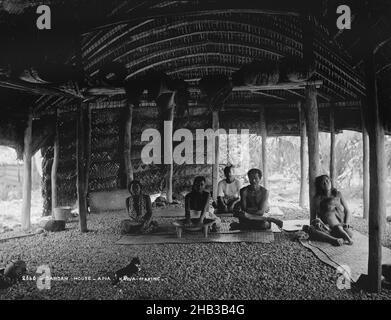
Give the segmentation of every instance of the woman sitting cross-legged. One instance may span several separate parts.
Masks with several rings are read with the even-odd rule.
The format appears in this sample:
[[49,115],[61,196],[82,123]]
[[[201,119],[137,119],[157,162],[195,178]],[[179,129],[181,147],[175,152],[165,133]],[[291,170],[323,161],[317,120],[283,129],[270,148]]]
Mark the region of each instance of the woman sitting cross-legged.
[[192,191],[188,193],[185,197],[185,225],[191,226],[192,222],[192,219],[198,219],[198,224],[203,224],[206,222],[205,219],[214,220],[213,224],[215,228],[219,226],[221,222],[220,218],[213,213],[209,211],[210,193],[205,191],[206,179],[201,176],[197,176],[194,180],[192,188]]
[[283,221],[270,217],[264,217],[264,215],[268,210],[268,198],[269,194],[268,190],[261,186],[260,182],[262,178],[262,172],[258,169],[251,169],[248,173],[248,177],[250,185],[245,187],[240,190],[240,201],[241,209],[233,215],[239,219],[239,223],[230,224],[232,229],[253,229],[266,230],[271,227],[271,223],[275,223],[278,227],[282,228],[283,224]]
[[350,212],[342,195],[337,189],[332,188],[330,178],[326,175],[320,175],[315,180],[315,185],[316,193],[313,200],[316,212],[316,219],[312,220],[310,226],[306,226],[302,229],[307,232],[312,239],[327,242],[333,245],[339,246],[345,243],[345,244],[353,245],[351,228],[348,223],[350,218]]
[[121,228],[123,233],[149,233],[156,229],[157,225],[156,221],[152,221],[152,207],[151,200],[149,195],[143,194],[142,190],[142,186],[139,181],[133,180],[128,187],[129,193],[132,195],[126,199],[126,206],[128,214],[131,220],[127,220],[123,221]]

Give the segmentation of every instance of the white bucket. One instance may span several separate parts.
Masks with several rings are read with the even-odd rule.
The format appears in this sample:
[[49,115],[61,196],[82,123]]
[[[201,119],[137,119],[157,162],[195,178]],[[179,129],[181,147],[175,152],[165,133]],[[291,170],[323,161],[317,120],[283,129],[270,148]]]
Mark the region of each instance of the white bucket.
[[68,221],[69,218],[71,218],[71,207],[56,207],[54,210],[54,218],[55,220],[59,220]]

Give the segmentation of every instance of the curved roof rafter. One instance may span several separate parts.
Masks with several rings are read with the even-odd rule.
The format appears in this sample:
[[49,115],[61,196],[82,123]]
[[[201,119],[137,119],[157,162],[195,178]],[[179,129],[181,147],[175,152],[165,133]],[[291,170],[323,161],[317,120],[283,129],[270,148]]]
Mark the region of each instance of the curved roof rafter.
[[[209,52],[207,53],[202,53],[185,55],[180,57],[175,57],[168,59],[162,60],[158,62],[151,64],[150,64],[131,73],[127,76],[127,80],[128,79],[135,76],[140,73],[142,73],[150,69],[153,69],[159,66],[184,60],[186,61],[193,58],[199,60],[203,60],[207,57],[209,57],[213,56],[222,58],[223,57],[230,59],[240,59],[251,61],[251,58],[250,58],[246,56],[239,56],[236,54],[222,54],[217,52],[215,53]],[[243,65],[242,64],[238,64],[238,68],[239,68]]]
[[[143,62],[147,62],[155,58],[160,56],[171,55],[181,51],[186,50],[192,51],[193,50],[197,52],[197,48],[205,49],[206,51],[200,50],[200,54],[202,53],[206,54],[211,53],[219,53],[223,55],[228,54],[228,53],[221,51],[217,50],[213,51],[212,49],[207,47],[214,46],[219,47],[217,46],[235,47],[239,49],[244,49],[256,51],[275,56],[279,57],[284,56],[280,53],[269,49],[235,43],[219,42],[215,42],[209,41],[203,43],[191,45],[183,46],[179,46],[175,48],[163,50],[153,53],[149,55],[146,55],[139,59],[131,62],[126,65],[127,68],[133,67],[143,63]],[[250,55],[246,57],[251,58]]]
[[[202,20],[196,20],[189,22],[185,22],[181,21],[177,23],[161,25],[155,28],[152,28],[131,37],[131,41],[125,42],[121,42],[119,46],[112,48],[108,45],[104,47],[108,52],[103,53],[100,59],[107,58],[115,52],[127,51],[127,49],[123,50],[122,48],[128,46],[133,43],[149,38],[149,41],[139,45],[140,47],[149,43],[157,43],[165,41],[165,39],[161,40],[161,34],[166,33],[169,38],[184,37],[188,34],[198,34],[211,32],[215,34],[220,32],[231,33],[235,32],[261,37],[270,41],[274,41],[284,46],[289,46],[290,43],[293,50],[297,50],[301,49],[302,43],[296,39],[286,36],[281,37],[281,34],[274,30],[257,25],[247,23],[228,20],[216,19],[206,19]],[[91,60],[95,53],[91,55],[84,55],[84,59]],[[111,42],[112,47],[116,42]],[[285,39],[285,41],[280,41],[280,39]]]

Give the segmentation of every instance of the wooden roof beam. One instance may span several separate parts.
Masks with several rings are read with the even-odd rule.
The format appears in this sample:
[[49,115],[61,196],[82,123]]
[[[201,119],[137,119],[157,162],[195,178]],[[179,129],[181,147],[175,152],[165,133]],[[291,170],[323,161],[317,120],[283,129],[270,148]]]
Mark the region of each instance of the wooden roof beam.
[[305,86],[310,85],[315,85],[317,89],[318,88],[323,84],[323,81],[317,80],[315,81],[291,82],[283,83],[278,83],[275,85],[271,85],[249,86],[242,86],[236,87],[232,90],[235,91],[253,91],[272,90],[288,90],[301,89],[305,89]]
[[252,91],[253,94],[258,94],[266,97],[275,99],[285,101],[287,101],[287,99],[279,96],[270,94],[260,91]]
[[[311,84],[316,85],[317,88],[320,88],[323,82],[321,81],[303,81],[305,82],[289,83],[283,83],[274,85],[252,86],[248,86],[234,87],[232,91],[249,91],[257,94],[261,94],[281,100],[287,100],[281,97],[266,93],[261,93],[261,91],[280,90],[285,90],[290,91],[296,89],[304,89],[305,85]],[[125,89],[121,87],[92,87],[83,90],[84,95],[88,97],[91,96],[101,96],[99,95],[108,96],[112,96],[125,94]],[[300,96],[300,94],[296,94]]]
[[301,94],[293,90],[289,89],[285,91],[289,92],[291,94],[296,96],[300,98],[300,99],[304,99],[305,97],[305,95],[303,94]]
[[18,90],[40,95],[61,96],[71,98],[84,99],[84,97],[77,94],[73,92],[68,90],[50,86],[46,85],[30,83],[22,80],[6,78],[4,77],[0,77],[0,87]]

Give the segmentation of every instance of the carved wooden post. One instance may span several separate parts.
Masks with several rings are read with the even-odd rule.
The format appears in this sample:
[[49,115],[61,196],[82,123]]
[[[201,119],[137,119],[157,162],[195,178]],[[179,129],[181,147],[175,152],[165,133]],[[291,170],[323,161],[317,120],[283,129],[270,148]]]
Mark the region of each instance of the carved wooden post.
[[127,180],[127,187],[129,184],[134,178],[133,168],[131,159],[132,137],[131,130],[132,132],[133,112],[134,105],[128,99],[127,104],[127,112],[128,110],[127,118],[125,126],[124,149],[124,156],[125,168]]
[[335,149],[336,140],[335,129],[335,110],[333,105],[330,109],[330,177],[332,185],[334,188],[336,185],[336,171],[335,173],[336,168]]
[[369,178],[369,140],[365,112],[365,107],[363,103],[361,105],[362,133],[363,149],[363,218],[368,220],[369,214],[369,199],[370,195]]
[[77,193],[79,209],[79,214],[80,232],[87,232],[87,216],[88,212],[87,207],[87,199],[88,185],[86,185],[87,166],[86,147],[86,121],[88,118],[88,105],[81,101],[78,112],[77,127],[77,156],[76,154],[77,162]]
[[219,121],[219,111],[214,109],[213,108],[212,115],[212,127],[213,131],[217,133],[214,146],[215,146],[214,155],[214,163],[212,167],[212,184],[213,198],[216,202],[217,201],[217,197],[219,177],[219,126],[220,128]]
[[25,230],[29,230],[31,227],[31,200],[32,178],[32,117],[32,108],[30,107],[28,111],[27,125],[24,134],[23,164],[24,171],[23,176],[23,191],[22,214],[22,228]]
[[260,129],[262,144],[262,150],[261,154],[262,162],[263,182],[264,187],[267,189],[268,187],[268,181],[267,160],[267,149],[266,151],[267,143],[267,129],[266,125],[265,108],[261,106],[260,111]]
[[298,102],[299,115],[300,131],[300,188],[299,203],[300,207],[305,207],[306,203],[306,197],[308,197],[308,186],[307,182],[308,174],[308,166],[307,149],[306,145],[307,141],[307,134],[305,114],[303,107],[301,102]]
[[315,186],[315,179],[318,175],[319,161],[319,140],[318,117],[317,94],[316,87],[311,85],[306,87],[306,103],[305,103],[307,119],[308,141],[309,168],[309,186],[310,220],[314,219],[316,216],[315,207],[313,201],[314,197],[316,193]]
[[381,242],[385,217],[385,178],[384,127],[380,115],[380,110],[378,102],[376,78],[376,73],[372,42],[368,35],[364,44],[364,59],[367,103],[366,106],[366,113],[368,121],[369,146],[370,152],[369,156],[370,170],[370,193],[369,216],[369,248],[368,277],[369,281],[368,286],[369,291],[374,292],[380,292],[381,288],[382,265],[382,247]]
[[57,174],[59,158],[59,111],[60,110],[56,109],[56,114],[55,133],[53,147],[53,161],[51,171],[51,193],[52,217],[54,217],[54,213],[55,209],[56,208],[58,203],[57,198]]

